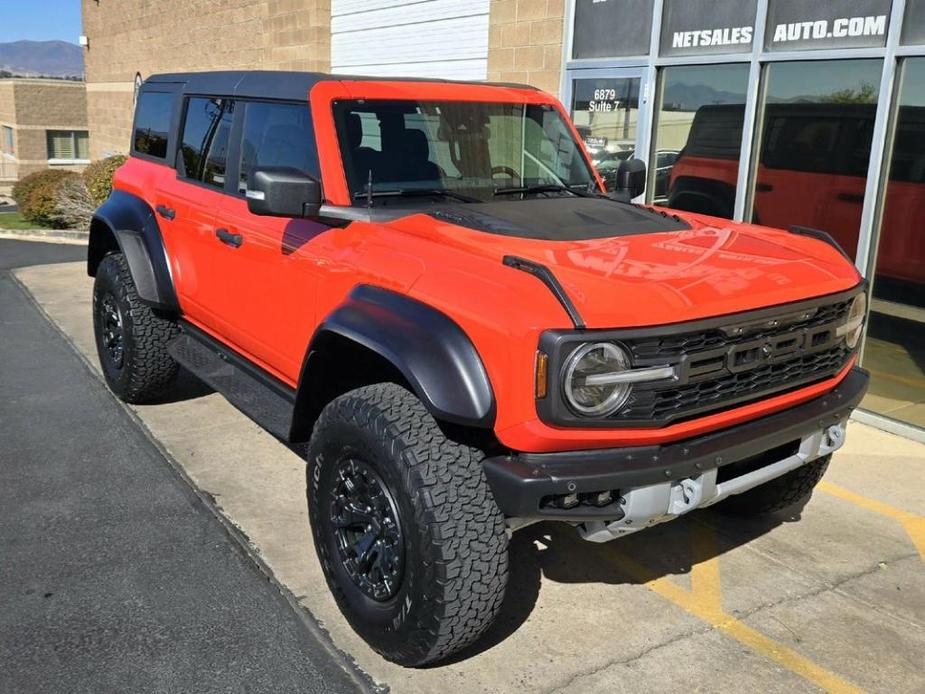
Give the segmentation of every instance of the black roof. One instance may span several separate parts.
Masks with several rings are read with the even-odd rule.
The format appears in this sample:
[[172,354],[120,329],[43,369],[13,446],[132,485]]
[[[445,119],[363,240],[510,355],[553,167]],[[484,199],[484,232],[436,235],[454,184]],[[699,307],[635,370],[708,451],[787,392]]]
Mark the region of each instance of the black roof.
[[152,75],[145,81],[144,85],[165,84],[182,84],[184,92],[194,94],[210,94],[241,97],[303,100],[314,85],[324,81],[407,81],[454,84],[471,84],[512,87],[536,90],[531,85],[448,80],[433,78],[377,77],[306,72],[281,71],[239,70],[200,72],[168,73]]

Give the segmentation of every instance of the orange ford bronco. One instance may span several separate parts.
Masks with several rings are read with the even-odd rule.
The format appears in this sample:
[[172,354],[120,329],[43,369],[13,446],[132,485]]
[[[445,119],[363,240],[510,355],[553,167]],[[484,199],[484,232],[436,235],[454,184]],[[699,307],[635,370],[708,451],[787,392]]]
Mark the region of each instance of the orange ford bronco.
[[855,365],[866,312],[865,283],[831,237],[808,229],[777,230],[631,204],[646,182],[643,162],[625,161],[608,196],[559,101],[525,86],[338,77],[303,73],[217,72],[152,76],[139,89],[130,159],[115,174],[113,193],[92,220],[87,272],[94,277],[93,316],[100,361],[110,389],[128,403],[162,397],[182,365],[283,441],[306,444],[308,504],[314,543],[330,589],[353,628],[386,658],[410,666],[444,659],[478,638],[498,615],[508,578],[508,534],[538,520],[571,523],[587,541],[608,541],[715,503],[730,513],[761,514],[806,501],[844,437],[846,419],[865,391],[868,376]]

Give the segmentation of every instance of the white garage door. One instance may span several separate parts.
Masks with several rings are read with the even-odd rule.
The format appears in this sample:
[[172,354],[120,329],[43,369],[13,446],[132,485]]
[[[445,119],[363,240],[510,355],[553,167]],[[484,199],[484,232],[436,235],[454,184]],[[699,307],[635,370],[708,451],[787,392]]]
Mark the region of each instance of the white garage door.
[[331,0],[331,64],[333,73],[384,76],[407,76],[475,80],[485,80],[487,72],[489,0]]

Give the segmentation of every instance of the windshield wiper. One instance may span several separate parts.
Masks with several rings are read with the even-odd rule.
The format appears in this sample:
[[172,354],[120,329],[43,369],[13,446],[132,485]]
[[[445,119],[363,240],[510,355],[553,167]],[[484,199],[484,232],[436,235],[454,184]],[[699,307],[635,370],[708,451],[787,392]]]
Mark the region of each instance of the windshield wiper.
[[365,191],[353,193],[354,199],[370,197],[374,198],[381,197],[417,197],[440,196],[451,198],[463,202],[472,203],[481,201],[477,198],[469,196],[444,188],[413,188],[409,189],[400,189],[380,191],[375,191],[368,193]]
[[539,184],[527,186],[499,188],[494,191],[493,195],[519,194],[523,195],[550,192],[567,192],[579,197],[597,197],[597,195],[590,193],[585,190],[576,190],[575,187],[587,188],[587,184],[575,184],[575,186],[570,186],[558,184]]

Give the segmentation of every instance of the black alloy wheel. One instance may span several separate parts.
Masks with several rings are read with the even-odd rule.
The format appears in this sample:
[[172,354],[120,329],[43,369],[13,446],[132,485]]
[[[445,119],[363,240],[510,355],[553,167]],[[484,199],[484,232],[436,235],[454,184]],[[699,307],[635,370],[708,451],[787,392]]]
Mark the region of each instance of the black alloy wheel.
[[341,562],[347,574],[363,593],[377,602],[384,602],[394,597],[401,583],[404,566],[404,540],[396,504],[385,482],[366,462],[353,457],[346,457],[337,462],[330,504],[330,522],[335,536]]
[[98,306],[98,323],[101,333],[100,337],[104,346],[112,367],[117,370],[122,369],[124,358],[124,349],[125,337],[122,316],[116,300],[111,292],[107,292],[100,300]]

